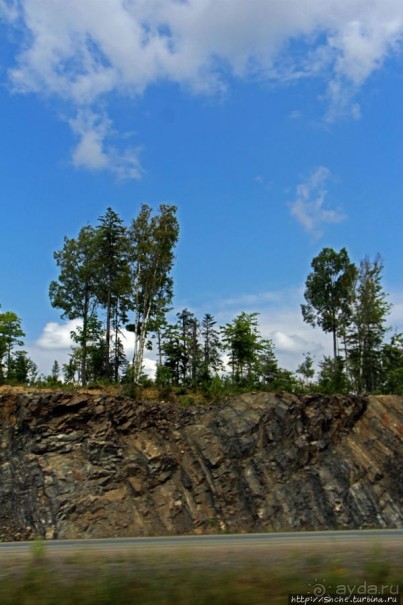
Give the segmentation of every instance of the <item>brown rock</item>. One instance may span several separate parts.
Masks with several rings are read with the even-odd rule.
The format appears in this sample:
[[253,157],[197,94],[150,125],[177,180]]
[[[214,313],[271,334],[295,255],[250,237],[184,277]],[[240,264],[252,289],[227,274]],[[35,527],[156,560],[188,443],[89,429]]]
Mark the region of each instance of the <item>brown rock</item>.
[[3,393],[0,397],[0,539],[100,537],[202,532],[382,527],[401,527],[403,520],[402,505],[402,397],[383,397],[303,396],[263,393],[245,394],[216,406],[184,408],[168,404],[147,404],[120,397],[83,395]]

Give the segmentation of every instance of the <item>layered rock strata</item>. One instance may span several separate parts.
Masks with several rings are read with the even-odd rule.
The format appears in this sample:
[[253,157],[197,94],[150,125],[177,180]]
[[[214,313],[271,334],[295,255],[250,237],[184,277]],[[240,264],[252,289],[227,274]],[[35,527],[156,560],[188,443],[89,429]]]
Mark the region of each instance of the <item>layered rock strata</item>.
[[402,527],[402,397],[299,396],[287,394],[256,393],[243,395],[210,407],[186,407],[164,403],[141,403],[130,398],[60,393],[3,393],[0,397],[0,540],[17,540],[41,536],[48,539],[194,533],[384,527]]

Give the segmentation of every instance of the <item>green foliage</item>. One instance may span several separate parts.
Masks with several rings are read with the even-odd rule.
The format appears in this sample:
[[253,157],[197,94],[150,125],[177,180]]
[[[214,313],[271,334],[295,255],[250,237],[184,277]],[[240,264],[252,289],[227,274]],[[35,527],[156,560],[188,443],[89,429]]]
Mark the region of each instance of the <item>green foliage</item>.
[[382,352],[383,376],[383,392],[394,394],[403,395],[403,334],[395,334],[392,338],[390,343],[384,345]]
[[[63,249],[54,253],[54,257],[59,268],[59,276],[57,281],[52,281],[49,288],[49,295],[52,306],[62,310],[62,317],[71,320],[82,320],[82,325],[75,330],[76,341],[79,345],[79,358],[76,363],[80,364],[79,374],[82,386],[87,383],[88,345],[92,338],[93,326],[97,323],[96,310],[98,292],[97,287],[99,272],[95,230],[88,226],[81,229],[77,239],[70,239],[65,236]],[[73,373],[73,367],[71,364],[68,374],[71,380]]]
[[43,539],[41,538],[37,538],[30,543],[30,550],[33,560],[35,564],[40,563],[44,561],[46,552],[45,543]]
[[221,358],[222,348],[219,332],[215,327],[217,323],[212,315],[206,312],[202,320],[200,333],[202,340],[200,347],[202,352],[200,372],[200,378],[201,382],[208,382],[214,379],[217,375],[217,373],[223,369],[223,363]]
[[260,350],[257,352],[255,366],[255,386],[259,385],[267,390],[272,390],[276,388],[276,385],[283,380],[281,374],[285,372],[285,370],[281,370],[278,365],[274,350],[274,345],[272,341],[266,339],[260,341]]
[[[319,363],[320,371],[315,383],[314,359],[307,353],[294,373],[279,367],[272,340],[261,337],[257,313],[242,312],[221,328],[209,312],[200,320],[188,308],[178,312],[174,323],[168,323],[167,316],[173,297],[172,270],[179,229],[175,206],[161,205],[155,214],[144,204],[128,228],[112,209],[108,208],[96,227],[86,226],[80,230],[77,238],[65,238],[62,249],[53,254],[60,274],[49,286],[51,305],[61,310],[63,318],[78,321],[71,335],[74,345],[68,362],[62,366],[63,380],[58,362],[54,363],[50,376],[38,378],[36,364],[19,348],[24,343],[20,317],[10,311],[0,314],[0,383],[45,384],[50,386],[122,383],[136,385],[135,389],[124,388],[134,394],[155,384],[143,372],[144,350],[157,345],[157,369],[155,382],[162,399],[175,400],[182,393],[195,400],[203,393],[207,401],[216,401],[224,396],[254,389],[296,391],[319,390],[327,392],[372,392],[403,393],[403,336],[395,334],[390,343],[385,343],[386,320],[391,307],[382,286],[383,263],[378,255],[373,262],[365,257],[358,268],[351,262],[345,247],[338,252],[326,247],[313,259],[304,294],[306,303],[301,306],[304,321],[313,326],[317,325],[333,335],[333,358],[326,357]],[[123,327],[132,332],[134,341],[133,363],[128,364],[125,353]]]
[[179,226],[176,216],[176,206],[160,205],[159,212],[154,217],[149,206],[143,205],[138,216],[133,221],[129,231],[129,238],[131,250],[131,260],[132,298],[134,313],[134,321],[132,325],[134,338],[133,380],[138,382],[142,369],[144,350],[151,320],[156,319],[160,320],[163,312],[170,304],[173,296],[173,281],[170,275],[173,265],[174,251],[179,235]]
[[[139,605],[281,605],[287,602],[289,593],[304,594],[318,582],[317,578],[325,578],[334,593],[337,586],[348,587],[378,586],[379,594],[386,583],[394,594],[399,594],[402,588],[401,575],[401,558],[393,559],[388,552],[384,554],[376,554],[356,552],[344,555],[330,554],[323,549],[316,556],[302,553],[292,554],[282,553],[279,560],[269,556],[262,562],[259,555],[253,556],[248,548],[246,553],[229,554],[227,563],[223,563],[222,557],[211,552],[208,557],[186,552],[176,554],[153,556],[144,554],[134,557],[91,557],[86,553],[55,561],[50,557],[32,557],[15,567],[2,566],[2,579],[0,587],[0,600],[3,605]],[[210,529],[216,531],[218,521],[210,519]]]
[[201,387],[206,399],[213,402],[217,402],[225,396],[226,392],[226,386],[223,380],[217,375],[215,375],[210,379],[202,383]]
[[[383,268],[382,260],[379,255],[372,261],[367,257],[361,261],[358,269],[350,262],[347,252],[344,248],[338,253],[327,247],[312,261],[313,272],[307,277],[305,295],[308,304],[301,305],[304,320],[314,326],[319,324],[325,332],[333,332],[333,361],[326,357],[320,364],[321,370],[317,387],[327,392],[373,392],[378,391],[397,392],[401,391],[400,374],[401,361],[398,347],[391,345],[385,345],[384,339],[387,332],[386,319],[391,307],[381,283]],[[304,377],[306,385],[309,377],[305,375],[307,367],[302,364],[297,370]]]
[[314,358],[308,353],[304,354],[304,359],[302,363],[298,367],[296,371],[297,374],[301,375],[304,388],[308,388],[312,386],[312,381],[315,375],[314,362]]
[[14,352],[11,358],[7,375],[7,382],[10,383],[33,385],[36,382],[38,371],[36,364],[29,358],[26,351],[19,350]]
[[224,347],[229,353],[229,362],[234,382],[238,384],[247,384],[252,386],[255,382],[257,365],[259,362],[259,355],[263,348],[257,322],[258,313],[250,313],[242,312],[231,322],[222,327],[223,343]]
[[284,391],[292,393],[296,393],[301,391],[300,383],[295,376],[293,372],[282,368],[279,368],[276,376],[274,381],[270,384],[270,390],[275,391]]
[[13,311],[7,311],[0,314],[0,383],[11,380],[15,377],[15,373],[21,373],[22,363],[25,358],[22,352],[13,358],[14,348],[24,344],[22,339],[25,335],[21,326],[21,319]]
[[[132,305],[130,298],[131,290],[131,280],[129,259],[130,255],[130,244],[126,229],[121,218],[109,207],[104,215],[100,217],[95,236],[96,252],[97,280],[96,290],[98,302],[105,311],[104,363],[103,374],[105,378],[118,380],[122,359],[119,335],[121,326],[127,322],[127,314]],[[114,334],[114,341],[113,354],[111,354],[112,344],[112,330]]]
[[382,363],[382,352],[384,336],[387,330],[385,325],[386,317],[390,310],[390,305],[386,299],[386,295],[382,287],[381,281],[383,266],[382,259],[378,255],[372,263],[367,257],[360,264],[353,305],[351,324],[347,332],[348,356],[348,367],[353,380],[354,388],[357,392],[372,392],[378,390],[382,385],[383,372]]
[[338,354],[337,338],[343,328],[348,324],[351,314],[351,308],[357,271],[356,267],[350,260],[346,249],[342,248],[339,253],[330,248],[324,248],[319,255],[314,258],[311,264],[313,270],[307,277],[304,296],[307,302],[301,306],[304,321],[313,326],[319,325],[325,331],[333,334],[333,356],[335,361]]
[[347,393],[351,391],[351,386],[347,378],[345,371],[345,362],[343,358],[339,356],[335,359],[325,356],[323,360],[319,363],[320,369],[318,385],[320,392],[331,394],[334,393]]
[[[50,284],[49,294],[52,306],[62,310],[62,317],[79,322],[72,335],[77,347],[73,353],[74,359],[65,369],[65,379],[86,385],[88,381],[102,379],[118,381],[125,372],[127,360],[124,354],[122,341],[123,325],[134,332],[135,352],[132,375],[133,381],[138,382],[142,371],[143,355],[151,322],[157,327],[163,321],[164,315],[173,293],[173,282],[169,275],[173,264],[173,251],[179,232],[174,206],[161,205],[156,217],[151,215],[151,209],[144,205],[128,230],[118,215],[110,208],[100,217],[96,228],[88,226],[81,229],[77,239],[65,237],[63,248],[53,255],[59,268],[59,278]],[[134,322],[128,326],[128,313],[134,310]],[[99,355],[103,355],[101,368]]]

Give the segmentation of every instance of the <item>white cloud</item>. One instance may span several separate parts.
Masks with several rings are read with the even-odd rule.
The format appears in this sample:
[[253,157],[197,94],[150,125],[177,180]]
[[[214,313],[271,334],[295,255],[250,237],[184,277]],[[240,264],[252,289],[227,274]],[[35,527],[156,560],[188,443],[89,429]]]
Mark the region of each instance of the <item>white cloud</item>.
[[[323,78],[323,96],[328,98],[328,117],[333,118],[346,112],[359,117],[359,107],[353,98],[358,90],[389,56],[401,52],[403,36],[403,5],[401,0],[255,0],[186,0],[62,0],[0,0],[0,17],[23,34],[19,51],[9,76],[15,90],[57,97],[70,102],[75,110],[94,107],[101,101],[105,103],[109,93],[132,96],[142,94],[147,87],[160,81],[171,81],[196,92],[222,92],[228,84],[227,74],[237,77],[286,82],[310,77]],[[106,151],[101,128],[91,129],[88,123],[73,157],[77,165],[98,169],[115,166],[112,170],[119,175],[119,166],[126,177],[139,178],[138,165],[132,154],[124,154],[121,159]]]
[[[68,361],[72,348],[74,344],[71,338],[71,333],[78,326],[83,324],[77,320],[72,320],[62,323],[54,322],[50,322],[45,325],[41,335],[35,342],[30,344],[26,347],[29,354],[38,366],[39,372],[46,375],[50,374],[53,363],[56,358],[61,366]],[[134,348],[133,333],[122,329],[121,336],[127,359],[132,360]],[[144,361],[144,369],[145,373],[152,376],[155,374],[156,363],[152,352],[147,352]]]
[[309,178],[297,186],[297,196],[294,202],[290,204],[291,213],[297,220],[308,232],[317,237],[321,235],[323,225],[331,223],[340,223],[346,218],[345,214],[339,209],[332,209],[325,207],[325,201],[327,193],[326,183],[330,176],[330,172],[325,166],[318,166],[312,173]]
[[[293,287],[282,290],[252,294],[217,302],[206,312],[212,312],[219,326],[231,321],[242,311],[259,313],[258,321],[261,335],[272,340],[275,346],[275,353],[281,367],[294,371],[302,361],[304,353],[310,353],[315,359],[317,363],[322,360],[324,355],[332,355],[332,335],[323,332],[320,328],[314,328],[303,322],[300,304],[304,302],[303,295],[304,287]],[[49,375],[55,358],[61,364],[67,362],[71,344],[70,333],[77,325],[76,321],[62,323],[53,322],[46,324],[39,339],[26,349],[38,366],[41,372]],[[403,292],[391,292],[389,299],[392,304],[392,311],[386,323],[393,328],[387,336],[387,340],[395,331],[403,333]],[[150,375],[154,375],[156,366],[156,351],[147,351],[144,361],[145,372]],[[123,343],[128,361],[133,358],[133,334],[123,330]],[[193,309],[200,318],[206,309]],[[172,321],[176,320],[173,312]]]
[[60,368],[68,362],[70,350],[68,349],[44,349],[35,343],[30,343],[25,348],[29,356],[37,366],[39,375],[47,376],[51,374],[52,366],[56,360],[59,364]]
[[[294,371],[302,361],[304,353],[311,353],[319,362],[324,355],[330,355],[332,351],[331,335],[323,333],[320,329],[316,329],[303,322],[300,306],[303,301],[303,287],[291,287],[281,290],[251,294],[247,294],[217,302],[214,309],[208,309],[214,316],[219,325],[232,321],[242,310],[248,313],[257,312],[259,327],[262,337],[271,339],[275,346],[275,353],[281,367]],[[196,313],[199,317],[206,310],[200,309]]]
[[143,173],[139,159],[139,149],[126,149],[121,153],[117,147],[110,144],[110,139],[117,135],[112,126],[112,122],[104,115],[96,114],[90,111],[80,111],[76,118],[68,121],[74,133],[80,139],[72,155],[72,161],[75,166],[96,170],[108,169],[120,179],[140,179]]
[[70,334],[77,326],[79,322],[75,320],[70,321],[62,324],[55,322],[47,323],[44,328],[42,334],[36,342],[36,345],[42,349],[47,350],[59,350],[70,349],[72,342]]
[[[73,99],[77,104],[89,104],[100,95],[117,90],[131,94],[141,93],[150,84],[162,78],[173,80],[203,90],[218,86],[223,80],[222,67],[227,66],[235,75],[242,77],[257,73],[279,78],[307,76],[331,69],[332,78],[344,78],[359,86],[398,45],[402,38],[403,24],[403,10],[400,0],[311,0],[254,0],[253,4],[238,0],[191,0],[185,3],[174,0],[102,0],[71,0],[67,3],[62,0],[21,0],[20,16],[29,37],[18,58],[18,64],[11,74],[17,88],[56,93]],[[287,52],[289,41],[302,41],[307,49],[297,57]],[[10,9],[3,3],[5,16],[10,18]],[[15,3],[12,14],[19,4]]]

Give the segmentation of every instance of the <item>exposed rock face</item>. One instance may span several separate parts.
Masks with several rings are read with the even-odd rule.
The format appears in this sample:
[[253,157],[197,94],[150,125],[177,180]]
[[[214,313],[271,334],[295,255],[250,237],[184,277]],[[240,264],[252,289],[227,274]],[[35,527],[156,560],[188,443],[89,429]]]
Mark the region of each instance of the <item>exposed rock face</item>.
[[50,538],[99,537],[202,532],[381,527],[398,527],[402,525],[402,397],[384,397],[300,396],[264,393],[243,395],[213,407],[182,408],[168,404],[146,404],[119,397],[36,393],[37,394],[0,394],[0,540],[26,539],[39,535]]

